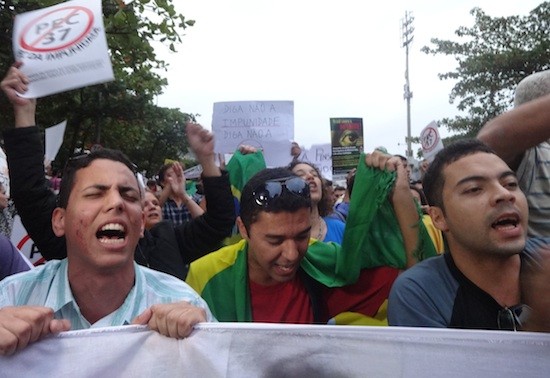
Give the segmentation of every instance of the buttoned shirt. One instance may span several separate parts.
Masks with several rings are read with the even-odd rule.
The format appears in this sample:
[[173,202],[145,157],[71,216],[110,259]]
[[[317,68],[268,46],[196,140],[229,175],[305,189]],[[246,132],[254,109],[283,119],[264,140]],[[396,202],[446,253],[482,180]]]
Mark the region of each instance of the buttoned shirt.
[[167,303],[186,301],[198,307],[205,309],[208,321],[214,320],[206,302],[192,289],[186,284],[175,277],[140,266],[134,263],[135,273],[135,283],[121,306],[116,310],[93,324],[89,323],[82,315],[70,287],[67,271],[68,263],[66,258],[62,260],[53,260],[33,270],[8,277],[0,282],[0,308],[7,306],[20,306],[24,305],[43,306],[53,308],[55,319],[67,319],[71,321],[71,330],[123,325],[130,324],[135,317],[154,304]]
[[183,202],[179,207],[174,200],[168,198],[164,204],[162,208],[163,215],[163,219],[171,221],[175,226],[182,224],[191,220],[192,219],[191,214]]

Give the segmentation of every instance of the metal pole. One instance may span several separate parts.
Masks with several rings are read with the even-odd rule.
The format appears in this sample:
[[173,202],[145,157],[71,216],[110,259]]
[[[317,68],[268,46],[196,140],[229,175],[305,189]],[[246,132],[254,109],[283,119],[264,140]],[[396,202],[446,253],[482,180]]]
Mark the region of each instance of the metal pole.
[[414,20],[414,17],[412,17],[411,12],[405,12],[405,18],[402,22],[402,37],[403,39],[402,46],[405,47],[406,55],[406,61],[405,80],[406,82],[404,86],[404,98],[407,102],[407,138],[406,136],[407,149],[406,154],[407,158],[412,158],[411,137],[411,122],[410,105],[410,101],[413,96],[411,89],[410,91],[409,74],[409,46],[413,39],[414,28],[412,24]]

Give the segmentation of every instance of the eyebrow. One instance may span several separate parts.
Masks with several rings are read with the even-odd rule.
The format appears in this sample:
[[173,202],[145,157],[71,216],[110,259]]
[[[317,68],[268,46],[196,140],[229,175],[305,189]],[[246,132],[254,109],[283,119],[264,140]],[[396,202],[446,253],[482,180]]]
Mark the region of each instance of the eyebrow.
[[[272,234],[266,234],[265,237],[268,238],[277,239],[286,238],[286,236],[277,234],[278,235]],[[310,226],[307,228],[300,232],[296,235],[293,237],[305,235],[310,233],[311,231],[311,226]]]
[[[457,182],[456,186],[459,186],[472,181],[485,181],[489,179],[487,176],[475,175],[471,176],[468,176],[462,179]],[[516,175],[513,171],[509,170],[511,171],[505,171],[503,172],[498,176],[499,180],[505,179],[506,178],[510,176],[512,176],[516,179]]]
[[[111,186],[110,185],[100,184],[93,184],[83,189],[83,190],[94,189],[98,190],[103,191],[109,190]],[[140,193],[139,189],[137,189],[131,186],[125,185],[116,186],[120,193],[121,192],[125,192],[134,191],[138,193]]]

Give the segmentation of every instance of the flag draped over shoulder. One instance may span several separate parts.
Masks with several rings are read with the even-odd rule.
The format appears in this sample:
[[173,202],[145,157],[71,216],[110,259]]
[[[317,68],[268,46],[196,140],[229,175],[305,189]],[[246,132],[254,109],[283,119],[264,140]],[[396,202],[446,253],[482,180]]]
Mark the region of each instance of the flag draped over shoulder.
[[[362,153],[357,170],[350,205],[342,247],[348,253],[352,253],[361,256],[361,267],[366,268],[381,266],[389,266],[401,269],[406,268],[406,254],[400,229],[389,197],[396,178],[396,173],[366,167],[364,154]],[[437,254],[430,237],[423,223],[419,221],[419,241],[414,255],[419,261]],[[352,251],[360,249],[361,253]],[[423,215],[419,213],[419,218]]]
[[243,154],[237,150],[226,166],[229,176],[232,190],[234,197],[238,200],[240,200],[242,190],[245,185],[252,176],[261,170],[266,168],[264,157],[261,151],[255,153]]

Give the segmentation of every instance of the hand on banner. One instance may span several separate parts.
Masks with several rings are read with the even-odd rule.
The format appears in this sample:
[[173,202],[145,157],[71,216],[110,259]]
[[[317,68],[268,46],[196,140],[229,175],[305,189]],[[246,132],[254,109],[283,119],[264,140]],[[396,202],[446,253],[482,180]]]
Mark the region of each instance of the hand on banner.
[[0,87],[14,107],[15,117],[15,127],[22,127],[31,126],[35,125],[36,99],[30,99],[24,98],[19,95],[25,93],[28,89],[29,79],[18,69],[22,66],[22,62],[15,62],[10,68],[0,84]]
[[44,336],[53,333],[57,333],[70,330],[71,326],[69,320],[58,320],[53,318],[54,313],[51,308],[36,306],[22,306],[18,307],[5,307],[0,310],[0,355],[11,355],[17,350],[23,349],[29,344],[38,340]]
[[206,321],[206,314],[204,309],[194,306],[186,302],[177,302],[175,303],[161,304],[153,305],[133,320],[132,324],[148,325],[149,328],[158,332],[163,335],[170,337],[179,339],[187,337],[192,331],[195,324]]

